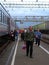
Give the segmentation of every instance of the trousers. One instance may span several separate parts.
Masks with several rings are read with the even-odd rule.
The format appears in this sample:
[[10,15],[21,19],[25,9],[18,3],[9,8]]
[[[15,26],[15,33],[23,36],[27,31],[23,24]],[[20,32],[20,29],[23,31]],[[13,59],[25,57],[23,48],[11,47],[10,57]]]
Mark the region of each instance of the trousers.
[[32,57],[33,49],[33,42],[31,41],[26,41],[26,55],[28,56],[29,53],[30,55],[30,57]]
[[36,38],[36,45],[37,43],[39,47],[40,44],[40,39]]

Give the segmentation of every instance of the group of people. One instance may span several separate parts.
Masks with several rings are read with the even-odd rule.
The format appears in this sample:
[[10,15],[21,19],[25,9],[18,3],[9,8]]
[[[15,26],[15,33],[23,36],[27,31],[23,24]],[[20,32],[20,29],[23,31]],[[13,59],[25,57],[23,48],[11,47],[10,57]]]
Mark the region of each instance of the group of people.
[[17,41],[18,37],[18,31],[16,30],[12,31],[10,33],[10,39],[13,41],[15,41],[16,38]]
[[30,53],[30,58],[32,58],[33,50],[33,48],[34,38],[36,43],[34,44],[38,44],[39,47],[40,43],[41,37],[41,33],[39,29],[38,30],[34,32],[34,31],[31,25],[27,30],[22,33],[22,37],[24,38],[21,38],[25,41],[26,45],[26,55],[27,57]]

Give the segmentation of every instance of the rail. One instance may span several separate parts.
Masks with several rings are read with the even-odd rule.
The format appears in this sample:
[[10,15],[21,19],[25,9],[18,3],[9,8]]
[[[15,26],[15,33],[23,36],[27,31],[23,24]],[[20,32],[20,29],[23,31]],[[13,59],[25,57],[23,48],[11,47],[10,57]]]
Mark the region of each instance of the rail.
[[41,40],[46,43],[49,44],[49,35],[47,34],[42,34],[42,36]]

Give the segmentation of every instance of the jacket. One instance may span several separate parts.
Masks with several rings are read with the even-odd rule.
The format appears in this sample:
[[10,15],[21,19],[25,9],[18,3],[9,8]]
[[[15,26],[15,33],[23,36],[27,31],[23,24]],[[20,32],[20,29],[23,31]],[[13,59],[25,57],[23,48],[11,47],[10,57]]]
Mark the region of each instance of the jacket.
[[24,40],[26,41],[30,41],[34,42],[34,32],[32,31],[28,31],[25,33]]

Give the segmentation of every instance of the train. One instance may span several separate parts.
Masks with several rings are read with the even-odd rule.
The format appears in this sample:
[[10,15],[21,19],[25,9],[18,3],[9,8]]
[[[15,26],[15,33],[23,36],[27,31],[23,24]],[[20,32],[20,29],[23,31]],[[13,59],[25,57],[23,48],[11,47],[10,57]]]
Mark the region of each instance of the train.
[[10,35],[9,37],[11,31],[14,31],[15,29],[15,23],[11,16],[10,15],[6,10],[0,2],[0,45],[9,39],[10,39]]

